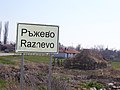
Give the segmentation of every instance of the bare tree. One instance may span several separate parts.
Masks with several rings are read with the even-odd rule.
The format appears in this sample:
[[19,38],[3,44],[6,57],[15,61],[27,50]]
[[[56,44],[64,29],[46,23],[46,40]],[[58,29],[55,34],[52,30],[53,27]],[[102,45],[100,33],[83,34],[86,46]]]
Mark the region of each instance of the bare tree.
[[2,22],[0,22],[0,44],[1,42],[1,36],[2,26]]
[[79,51],[81,50],[81,45],[79,44],[76,46],[76,50]]
[[5,27],[4,34],[4,44],[7,44],[8,30],[8,28],[9,22],[7,22],[9,21],[5,22],[4,29]]

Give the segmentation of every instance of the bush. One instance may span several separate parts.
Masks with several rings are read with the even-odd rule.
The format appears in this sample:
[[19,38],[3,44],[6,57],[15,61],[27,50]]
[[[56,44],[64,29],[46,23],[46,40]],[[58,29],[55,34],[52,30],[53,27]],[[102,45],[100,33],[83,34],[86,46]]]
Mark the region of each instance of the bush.
[[97,90],[103,88],[104,86],[102,83],[98,82],[85,82],[80,84],[81,87],[89,89],[95,87]]

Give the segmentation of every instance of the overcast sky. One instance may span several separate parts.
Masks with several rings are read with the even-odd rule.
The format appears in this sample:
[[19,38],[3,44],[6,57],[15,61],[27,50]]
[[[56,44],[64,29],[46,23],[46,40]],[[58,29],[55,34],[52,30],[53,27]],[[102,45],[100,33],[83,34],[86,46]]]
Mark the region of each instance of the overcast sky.
[[75,46],[81,43],[82,47],[92,48],[94,45],[104,45],[105,47],[112,48],[120,49],[120,0],[0,0],[0,21],[4,24],[5,21],[9,21],[9,35],[8,40],[10,41],[14,41],[15,43],[16,37],[16,29],[17,23],[21,22],[26,23],[48,24],[53,25],[59,25],[60,29],[60,35],[59,40],[63,45],[68,46]]

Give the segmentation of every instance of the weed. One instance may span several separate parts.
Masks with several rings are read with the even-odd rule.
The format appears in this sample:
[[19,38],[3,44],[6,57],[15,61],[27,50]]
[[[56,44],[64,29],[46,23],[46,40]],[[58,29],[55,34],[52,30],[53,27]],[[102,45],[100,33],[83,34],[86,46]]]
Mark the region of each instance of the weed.
[[103,88],[104,86],[102,83],[98,82],[83,82],[85,83],[81,83],[80,86],[84,88],[91,89],[89,88],[95,87],[97,90]]
[[6,81],[1,79],[0,80],[0,89],[4,89],[6,85]]

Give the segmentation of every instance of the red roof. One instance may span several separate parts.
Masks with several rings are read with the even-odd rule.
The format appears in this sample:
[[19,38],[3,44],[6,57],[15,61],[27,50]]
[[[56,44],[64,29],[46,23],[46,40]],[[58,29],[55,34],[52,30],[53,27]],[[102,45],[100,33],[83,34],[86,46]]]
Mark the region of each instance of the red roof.
[[66,53],[75,54],[80,53],[80,52],[74,49],[68,48],[69,49],[63,48],[59,48],[59,52],[62,53]]

